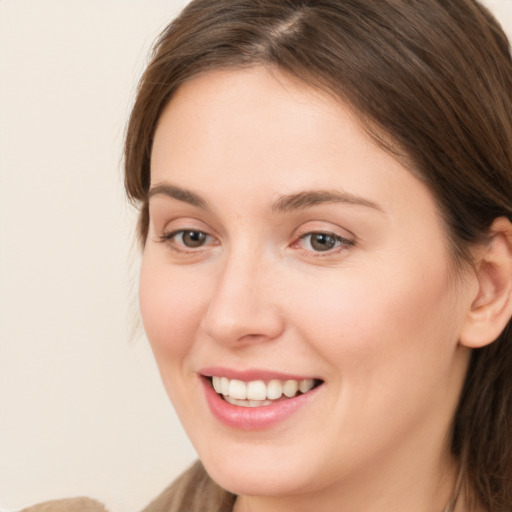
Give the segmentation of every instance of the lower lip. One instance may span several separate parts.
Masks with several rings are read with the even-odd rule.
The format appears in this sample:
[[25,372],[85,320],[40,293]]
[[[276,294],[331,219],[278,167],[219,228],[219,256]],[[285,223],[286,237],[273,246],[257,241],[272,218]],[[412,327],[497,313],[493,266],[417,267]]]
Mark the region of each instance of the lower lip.
[[208,405],[212,413],[219,421],[228,426],[243,430],[257,430],[270,428],[285,420],[299,410],[305,406],[316,396],[318,391],[323,386],[319,386],[304,394],[299,395],[293,398],[278,401],[270,405],[258,407],[245,407],[233,405],[227,402],[217,394],[211,385],[209,379],[201,378]]

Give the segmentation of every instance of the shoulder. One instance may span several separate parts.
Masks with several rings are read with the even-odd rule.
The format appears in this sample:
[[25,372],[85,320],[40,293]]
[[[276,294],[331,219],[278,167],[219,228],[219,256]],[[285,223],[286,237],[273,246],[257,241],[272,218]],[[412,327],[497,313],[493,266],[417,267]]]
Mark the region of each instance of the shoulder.
[[63,499],[49,501],[28,507],[19,512],[108,512],[106,508],[99,502],[90,498],[82,497],[77,498]]
[[[146,507],[142,512],[231,512],[235,501],[236,497],[218,486],[208,475],[199,460],[167,488]],[[18,512],[108,512],[106,508],[99,502],[90,498],[81,497],[49,501],[25,508]]]
[[210,478],[199,461],[197,462],[168,487],[164,492],[149,504],[142,512],[231,512],[236,498],[237,497],[221,488]]

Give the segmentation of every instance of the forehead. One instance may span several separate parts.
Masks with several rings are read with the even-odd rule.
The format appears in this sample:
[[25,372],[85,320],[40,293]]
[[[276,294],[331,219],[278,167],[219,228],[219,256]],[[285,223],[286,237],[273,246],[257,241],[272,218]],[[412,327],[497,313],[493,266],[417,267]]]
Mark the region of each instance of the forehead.
[[377,144],[369,135],[352,109],[328,95],[278,71],[265,68],[213,71],[199,76],[181,86],[162,114],[155,133],[151,165],[152,185],[167,181],[187,189],[212,193],[239,186],[239,193],[249,198],[258,195],[275,196],[281,192],[294,193],[313,188],[324,190],[335,187],[375,202],[384,197],[395,202],[409,201],[415,192],[430,195],[412,175],[406,166]]
[[[152,168],[158,168],[160,158],[170,152],[188,152],[198,157],[203,153],[208,152],[211,164],[219,157],[225,162],[237,149],[239,153],[245,152],[245,165],[253,158],[270,161],[281,155],[281,159],[304,155],[320,146],[327,158],[330,153],[342,151],[344,146],[357,145],[358,149],[367,153],[378,152],[382,158],[390,158],[384,151],[377,148],[362,126],[356,114],[346,105],[294,78],[275,70],[258,67],[241,70],[224,70],[205,73],[187,82],[179,88],[159,119],[155,134],[152,157]],[[264,153],[259,152],[262,147],[267,148]]]

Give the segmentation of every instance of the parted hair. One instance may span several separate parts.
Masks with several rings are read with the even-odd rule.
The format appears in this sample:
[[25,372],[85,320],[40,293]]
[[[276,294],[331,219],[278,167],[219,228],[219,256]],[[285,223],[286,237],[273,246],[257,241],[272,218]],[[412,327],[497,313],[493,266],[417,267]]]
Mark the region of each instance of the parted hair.
[[[405,158],[411,171],[428,185],[443,217],[456,266],[471,265],[470,245],[484,240],[494,219],[503,216],[512,221],[512,64],[508,38],[488,10],[475,0],[193,0],[159,37],[139,86],[127,129],[125,145],[125,182],[127,194],[140,208],[138,235],[143,246],[148,232],[148,193],[150,181],[152,141],[159,117],[176,90],[188,80],[210,70],[263,66],[274,67],[326,92],[355,109],[371,136],[398,158]],[[512,511],[512,326],[510,321],[498,339],[486,347],[474,350],[450,434],[451,451],[460,465],[468,501],[490,512]],[[209,498],[232,505],[232,495],[220,492],[198,464],[174,486],[167,500],[167,512],[183,510],[200,512]],[[197,488],[200,495],[193,506],[188,502],[189,490]]]

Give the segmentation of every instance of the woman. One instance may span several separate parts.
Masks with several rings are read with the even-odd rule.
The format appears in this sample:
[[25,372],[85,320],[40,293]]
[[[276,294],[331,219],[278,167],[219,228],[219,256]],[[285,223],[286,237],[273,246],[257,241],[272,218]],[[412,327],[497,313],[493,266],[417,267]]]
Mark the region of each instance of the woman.
[[201,460],[150,506],[146,511],[382,511],[512,511],[512,66],[507,39],[487,10],[474,0],[194,0],[162,34],[139,87],[126,138],[126,189],[140,208],[139,235],[143,253],[139,296],[143,320],[166,390]]

